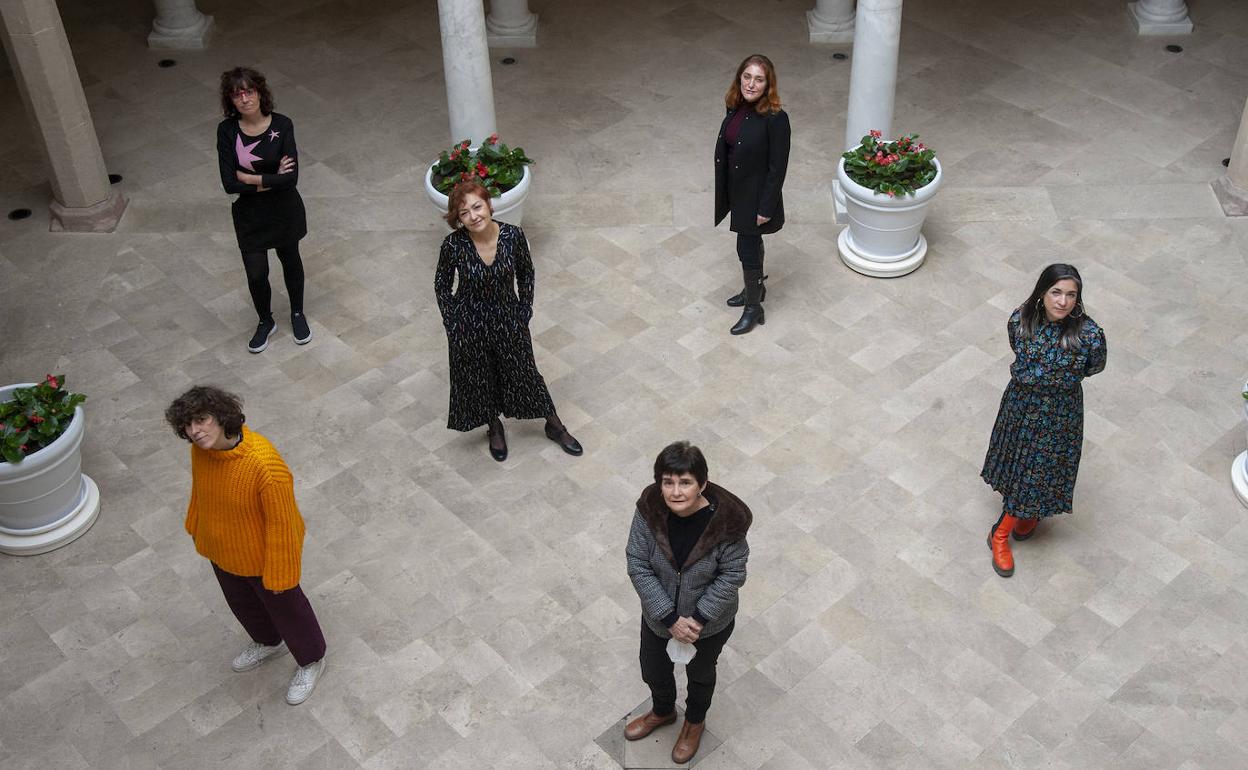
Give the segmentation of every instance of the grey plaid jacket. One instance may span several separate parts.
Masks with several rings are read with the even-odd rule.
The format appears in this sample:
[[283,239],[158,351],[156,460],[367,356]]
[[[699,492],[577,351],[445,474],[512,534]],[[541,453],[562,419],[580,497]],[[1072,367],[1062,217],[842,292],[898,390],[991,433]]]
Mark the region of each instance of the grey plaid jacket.
[[749,547],[745,537],[752,520],[752,513],[740,499],[721,487],[709,482],[704,494],[716,504],[716,511],[684,564],[675,566],[667,526],[668,510],[656,483],[642,491],[632,522],[626,552],[628,573],[639,596],[644,620],[652,631],[663,638],[670,638],[670,631],[660,622],[675,609],[680,616],[692,616],[695,609],[708,620],[700,636],[706,637],[723,630],[734,618],[738,608],[738,591],[745,581]]

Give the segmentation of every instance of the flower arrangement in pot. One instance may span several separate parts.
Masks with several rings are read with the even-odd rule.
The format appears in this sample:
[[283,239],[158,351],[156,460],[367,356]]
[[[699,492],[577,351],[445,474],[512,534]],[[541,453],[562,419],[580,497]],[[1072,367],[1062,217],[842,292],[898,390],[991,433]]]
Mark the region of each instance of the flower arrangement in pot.
[[87,396],[66,391],[64,375],[47,375],[42,383],[0,386],[0,553],[24,555],[42,553],[64,545],[78,537],[93,524],[100,507],[98,489],[92,480],[81,472],[81,449],[86,419],[81,405]]
[[87,399],[85,395],[64,390],[64,375],[48,374],[42,383],[29,387],[18,387],[11,392],[12,400],[0,404],[0,454],[5,462],[18,463],[26,456],[49,446],[67,430],[76,413],[77,406]]
[[927,243],[921,232],[929,204],[942,182],[941,168],[934,151],[918,141],[918,134],[904,135],[896,139],[884,139],[881,131],[871,130],[858,145],[843,154],[838,164],[838,181],[844,194],[849,226],[839,235],[838,244],[842,259],[853,270],[877,277],[896,277],[911,272],[921,264],[926,255]]
[[493,133],[476,148],[466,139],[439,154],[438,159],[432,163],[425,176],[426,193],[442,215],[446,212],[447,198],[452,188],[461,181],[474,180],[479,182],[491,193],[495,219],[501,219],[515,225],[521,224],[523,200],[527,197],[531,175],[527,167],[533,163],[520,147],[512,148],[499,140],[498,133]]

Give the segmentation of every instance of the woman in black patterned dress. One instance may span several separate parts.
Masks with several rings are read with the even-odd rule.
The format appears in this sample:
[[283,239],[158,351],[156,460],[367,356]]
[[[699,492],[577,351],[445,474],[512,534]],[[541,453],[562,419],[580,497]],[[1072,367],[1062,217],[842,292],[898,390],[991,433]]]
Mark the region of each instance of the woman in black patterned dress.
[[1014,563],[1008,540],[1012,531],[1015,541],[1030,538],[1041,518],[1070,512],[1083,441],[1083,379],[1103,371],[1108,352],[1104,332],[1083,310],[1081,276],[1071,264],[1052,264],[1042,272],[1028,300],[1009,317],[1006,331],[1016,358],[1011,366],[1011,379],[1003,395],[981,474],[982,478],[1003,496],[1003,513],[988,535],[995,571],[1004,578],[1013,575]]
[[[493,220],[489,192],[479,183],[467,182],[457,185],[449,195],[446,222],[455,229],[442,243],[434,284],[436,298],[448,339],[450,374],[450,402],[448,428],[465,432],[487,424],[491,457],[500,462],[507,458],[506,436],[499,415],[520,419],[546,418],[545,435],[569,454],[579,456],[584,450],[559,419],[545,383],[536,366],[528,324],[533,314],[534,270],[525,235],[519,227]],[[459,284],[451,291],[457,275]]]

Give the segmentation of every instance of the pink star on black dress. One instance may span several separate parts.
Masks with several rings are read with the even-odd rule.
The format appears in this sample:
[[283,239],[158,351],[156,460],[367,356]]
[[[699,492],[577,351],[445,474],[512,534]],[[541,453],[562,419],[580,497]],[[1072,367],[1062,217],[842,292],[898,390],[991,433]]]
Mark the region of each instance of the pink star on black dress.
[[280,135],[280,132],[271,129],[268,133],[268,138],[272,141],[276,140]]

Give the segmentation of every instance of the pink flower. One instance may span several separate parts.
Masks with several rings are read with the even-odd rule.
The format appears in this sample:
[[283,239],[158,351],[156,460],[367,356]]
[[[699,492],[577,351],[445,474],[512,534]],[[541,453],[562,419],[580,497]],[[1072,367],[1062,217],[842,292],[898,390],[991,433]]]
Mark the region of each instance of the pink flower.
[[882,137],[882,133],[879,131],[872,128],[869,132],[871,136],[878,139]]
[[887,195],[891,198],[895,197],[895,193],[891,191],[889,191],[888,190]]
[[497,143],[499,139],[499,135],[495,132],[490,135],[484,144],[493,145]]
[[59,383],[57,378],[50,374],[46,376],[46,380],[49,385],[54,388],[59,388]]
[[38,415],[32,415],[30,418],[30,422],[33,424],[39,424],[45,422],[44,418]]

